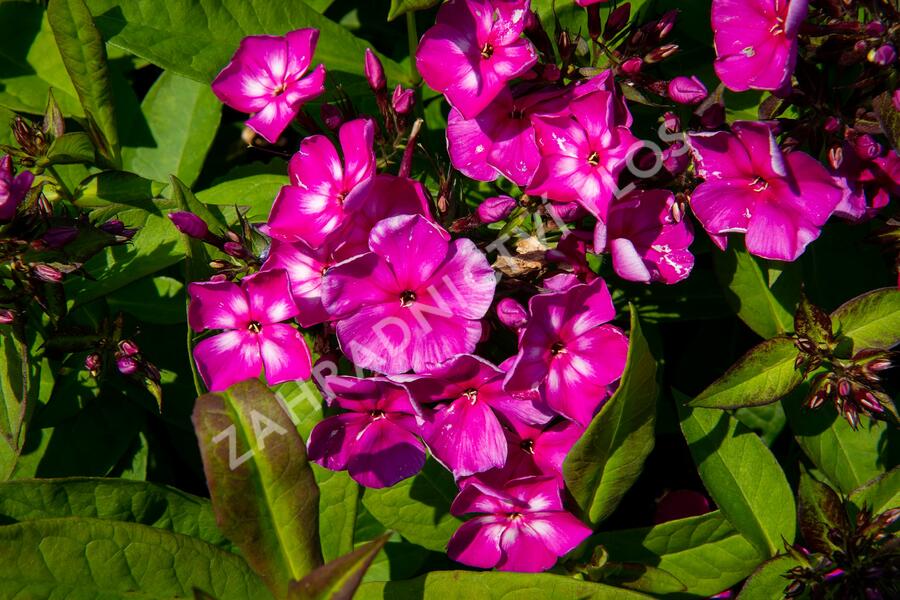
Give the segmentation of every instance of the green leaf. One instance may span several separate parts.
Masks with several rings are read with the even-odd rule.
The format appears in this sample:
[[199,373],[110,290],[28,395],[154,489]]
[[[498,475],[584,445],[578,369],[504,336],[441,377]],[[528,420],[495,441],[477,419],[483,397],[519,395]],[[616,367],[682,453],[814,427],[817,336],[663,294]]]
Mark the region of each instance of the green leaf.
[[775,402],[789,393],[803,381],[802,372],[795,368],[794,363],[799,353],[792,339],[785,337],[777,337],[758,344],[742,357],[720,377],[689,403],[694,407],[731,409],[748,406],[760,406]]
[[354,533],[360,492],[360,486],[344,471],[332,471],[313,465],[315,475],[320,494],[319,509],[319,522],[327,525],[320,530],[321,545],[323,557],[326,562],[333,560],[353,550]]
[[78,517],[29,521],[0,527],[0,561],[5,566],[0,572],[0,597],[65,598],[69,600],[111,600],[123,598],[162,599],[191,596],[195,587],[223,600],[258,599],[269,597],[258,578],[241,558],[195,538],[137,524]]
[[890,92],[884,92],[873,100],[873,108],[883,131],[889,140],[895,151],[900,152],[900,112],[896,109]]
[[0,477],[5,480],[12,471],[24,444],[28,413],[33,411],[34,394],[32,390],[33,378],[29,344],[24,335],[24,329],[16,325],[11,326],[5,325],[0,327],[0,394],[0,442],[3,446],[0,456]]
[[275,198],[282,186],[289,185],[289,178],[285,175],[258,174],[222,182],[212,187],[197,193],[197,198],[204,203],[226,207],[237,206],[242,209],[247,209],[246,219],[251,222],[265,222],[268,216]]
[[644,338],[636,311],[632,306],[632,319],[628,355],[621,382],[617,390],[605,404],[567,456],[564,463],[564,473],[567,486],[589,521],[596,524],[611,514],[624,495],[641,473],[645,459],[653,449],[656,401],[658,393],[657,364]]
[[62,164],[81,163],[90,164],[94,162],[95,158],[95,150],[90,138],[88,135],[82,132],[71,132],[63,135],[53,141],[48,151],[47,158],[50,165]]
[[[38,115],[43,113],[47,102],[48,90],[52,87],[57,101],[63,113],[72,116],[85,116],[65,68],[47,19],[45,7],[40,3],[28,1],[5,1],[0,4],[0,37],[3,41],[3,50],[0,55],[0,105],[14,111]],[[11,119],[3,117],[2,124],[9,123]]]
[[193,537],[228,550],[232,550],[232,544],[218,531],[209,501],[170,487],[147,482],[102,478],[71,478],[67,479],[23,480],[0,484],[0,523],[7,524],[15,522],[67,517],[82,517],[142,524]]
[[759,435],[766,445],[771,447],[785,426],[787,421],[782,405],[779,402],[763,406],[738,408],[733,412],[733,416]]
[[766,556],[774,556],[782,544],[782,538],[793,543],[796,531],[796,518],[794,498],[783,471],[772,453],[755,434],[726,413],[715,409],[682,407],[683,396],[675,392],[683,433],[705,486],[721,511],[738,530]]
[[[228,63],[244,36],[265,34],[282,35],[289,31],[302,28],[315,28],[321,30],[312,65],[322,63],[327,65],[329,76],[346,86],[353,83],[359,91],[367,89],[364,78],[364,53],[368,45],[340,26],[299,1],[287,4],[262,0],[211,0],[203,3],[186,0],[177,0],[167,3],[166,10],[160,10],[156,0],[87,0],[99,27],[109,43],[142,57],[163,68],[208,84]],[[388,80],[409,85],[408,76],[399,64],[380,55]]]
[[788,421],[797,443],[814,464],[843,495],[847,495],[884,471],[886,466],[891,467],[895,459],[882,452],[883,448],[896,447],[888,440],[897,435],[887,423],[871,420],[864,420],[856,431],[830,406],[824,406],[814,411],[803,410],[802,403],[809,391],[809,384],[803,384],[782,402]]
[[137,208],[160,216],[164,208],[172,208],[171,203],[159,197],[166,184],[149,180],[132,173],[120,171],[104,171],[89,176],[81,182],[77,190],[74,203],[79,207],[89,209],[105,208],[114,210],[118,209]]
[[222,106],[207,84],[195,81],[170,72],[164,72],[152,86],[141,104],[141,109],[152,134],[137,147],[127,147],[123,149],[123,164],[125,169],[157,181],[167,181],[170,174],[174,174],[188,186],[193,185],[200,173],[204,160],[219,126]]
[[790,582],[784,575],[791,569],[799,565],[798,561],[790,555],[782,555],[773,558],[762,564],[748,579],[737,596],[737,600],[769,600],[783,597],[783,591]]
[[334,560],[330,561],[307,574],[302,580],[291,582],[288,596],[289,600],[351,600],[373,560],[389,539],[390,534],[384,534],[378,538]]
[[145,277],[106,296],[106,302],[112,312],[125,312],[148,323],[161,324],[171,324],[182,323],[186,321],[185,307],[186,297],[184,284],[180,281],[171,277],[161,275],[150,277]]
[[441,0],[391,0],[388,16],[388,21],[392,21],[398,17],[409,12],[424,10],[431,8],[439,4]]
[[835,323],[835,333],[853,340],[853,352],[868,348],[879,349],[888,349],[900,343],[900,291],[896,288],[883,288],[866,293],[845,303],[832,313],[832,319]]
[[656,595],[663,595],[686,591],[686,586],[673,575],[664,570],[658,568],[636,563],[607,562],[600,571],[600,581],[607,584]]
[[305,445],[287,414],[267,387],[256,379],[234,385],[225,392],[207,394],[197,399],[193,415],[208,485],[220,528],[234,542],[277,597],[284,597],[289,581],[301,578],[322,563],[317,526],[319,493],[306,456]]
[[751,255],[732,240],[732,244],[726,252],[715,254],[715,263],[716,273],[726,290],[726,298],[739,318],[760,336],[767,339],[792,330],[794,309],[800,294],[799,267],[792,265],[785,267],[784,272],[772,267],[765,268],[761,260]]
[[642,563],[656,567],[670,573],[687,586],[690,593],[700,596],[708,596],[716,594],[742,580],[758,565],[762,558],[752,544],[736,531],[718,510],[704,515],[671,521],[647,528],[624,530],[597,534],[591,539],[606,547],[611,560]]
[[197,199],[188,186],[173,175],[170,179],[173,191],[173,198],[179,210],[192,212],[206,222],[210,230],[213,234],[220,235],[227,231],[227,225],[204,204]]
[[86,5],[83,0],[51,0],[48,6],[48,18],[64,64],[77,93],[88,122],[88,129],[100,153],[115,167],[121,166],[121,160],[114,104],[106,60],[105,45]]
[[875,515],[886,510],[900,506],[900,467],[895,467],[885,473],[879,475],[860,487],[852,491],[849,498],[852,503],[857,509],[861,509],[865,506],[869,507]]
[[805,546],[814,551],[829,554],[838,548],[827,538],[829,530],[836,528],[842,531],[847,531],[848,525],[846,514],[840,498],[828,485],[817,481],[806,472],[802,470],[798,490],[798,515],[799,527]]
[[421,472],[413,478],[406,479],[391,487],[379,489],[366,488],[362,497],[363,506],[385,527],[396,531],[409,541],[431,550],[445,552],[449,539],[463,521],[449,513],[450,506],[458,491],[451,474],[430,458]]
[[467,600],[472,598],[485,599],[548,600],[570,600],[574,598],[590,598],[600,600],[625,600],[651,598],[643,594],[602,584],[582,581],[569,577],[542,573],[535,574],[492,572],[451,571],[434,571],[417,578],[403,581],[364,583],[358,590],[355,600],[380,600],[385,597],[394,600]]

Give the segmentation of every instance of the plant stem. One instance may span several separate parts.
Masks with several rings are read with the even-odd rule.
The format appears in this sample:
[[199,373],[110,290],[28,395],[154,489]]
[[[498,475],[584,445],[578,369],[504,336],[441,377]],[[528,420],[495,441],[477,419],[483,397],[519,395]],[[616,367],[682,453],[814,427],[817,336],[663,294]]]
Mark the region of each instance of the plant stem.
[[418,45],[418,37],[416,29],[415,14],[412,10],[405,14],[407,27],[407,39],[409,52],[411,84],[415,86],[419,83],[421,79],[416,67],[415,60],[415,56]]

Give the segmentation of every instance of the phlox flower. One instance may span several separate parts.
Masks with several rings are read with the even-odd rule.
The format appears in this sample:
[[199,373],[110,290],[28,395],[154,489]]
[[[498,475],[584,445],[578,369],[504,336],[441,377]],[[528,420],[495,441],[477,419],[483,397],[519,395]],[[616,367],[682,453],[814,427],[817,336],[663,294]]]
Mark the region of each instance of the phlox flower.
[[625,363],[628,345],[627,337],[620,329],[607,323],[615,316],[615,310],[605,282],[598,278],[590,283],[575,285],[564,291],[533,296],[529,303],[530,316],[520,340],[520,347],[504,383],[508,391],[521,391],[540,387],[547,405],[559,414],[584,426],[588,425],[592,418],[609,394],[609,386],[621,376]]
[[706,180],[691,195],[691,209],[711,237],[733,232],[745,233],[746,249],[752,254],[769,259],[792,261],[801,255],[809,243],[818,237],[820,230],[842,198],[842,193],[823,165],[809,155],[799,151],[783,154],[770,128],[764,123],[739,121],[732,125],[732,132],[694,133],[689,136],[697,174]]
[[13,175],[12,161],[9,155],[4,155],[0,162],[0,221],[7,221],[13,218],[19,205],[25,197],[34,179],[34,174],[29,171],[23,171],[17,175]]
[[426,31],[421,40],[416,55],[416,64],[425,82],[434,89],[443,93],[452,106],[466,118],[473,118],[494,100],[508,81],[522,75],[537,62],[537,53],[531,43],[522,37],[530,5],[529,0],[449,0],[440,7],[435,25]]
[[797,50],[797,37],[800,25],[807,16],[808,0],[713,0],[711,17],[715,49],[717,57],[714,66],[717,75],[728,88],[734,91],[745,91],[749,89],[779,90],[788,85],[796,64]]
[[591,534],[591,529],[563,508],[559,487],[552,478],[532,478],[511,482],[499,491],[475,482],[467,483],[451,506],[451,513],[457,516],[468,513],[480,514],[461,525],[448,544],[448,557],[464,564],[481,568],[496,568],[503,571],[538,572],[546,570],[553,566],[559,558],[572,550]]
[[692,227],[687,220],[673,221],[672,206],[675,202],[674,194],[665,190],[637,190],[611,204],[606,222],[597,221],[594,236],[594,253],[607,251],[612,255],[613,268],[619,276],[626,280],[643,282],[660,281],[667,284],[674,284],[686,278],[692,270],[694,259],[688,248],[693,240]]
[[504,371],[480,357],[464,354],[452,358],[421,375],[400,379],[419,405],[439,407],[430,414],[424,437],[435,458],[453,472],[456,478],[502,466],[507,461],[507,444],[502,421],[514,418],[531,423],[544,423],[552,416],[539,410],[526,397],[514,397],[503,389]]
[[316,425],[309,437],[308,448],[309,459],[330,470],[347,470],[355,481],[369,488],[388,487],[419,472],[425,463],[425,447],[415,434],[420,425],[416,409],[407,391],[401,386],[382,378],[361,378],[338,376],[326,377],[325,392],[330,404],[341,408],[348,412],[327,418]]
[[327,271],[322,288],[323,305],[335,323],[337,337],[343,352],[358,366],[389,374],[403,373],[411,369],[418,372],[458,354],[471,353],[482,335],[481,319],[490,307],[495,287],[494,273],[483,253],[468,238],[449,241],[447,232],[420,215],[403,215],[380,220],[371,231],[368,242],[369,251],[332,267]]
[[614,93],[600,90],[573,99],[569,107],[570,115],[537,115],[532,118],[541,159],[527,192],[532,195],[545,195],[555,202],[577,202],[599,219],[605,219],[607,207],[617,188],[617,177],[624,168],[637,140],[625,125],[618,108],[619,102]]
[[271,143],[275,142],[290,122],[299,112],[304,103],[324,93],[325,66],[319,65],[308,75],[304,77],[311,63],[319,33],[317,29],[300,29],[288,33],[282,37],[265,35],[245,37],[229,63],[218,75],[212,83],[212,90],[223,103],[239,111],[253,114],[246,124]]
[[889,149],[884,153],[878,152],[874,157],[857,152],[850,143],[845,142],[842,147],[840,164],[833,174],[836,182],[842,189],[842,199],[835,211],[835,215],[856,223],[871,219],[883,208],[889,204],[891,195],[900,195],[900,157],[895,150]]
[[303,241],[313,248],[320,246],[328,234],[336,230],[345,221],[345,204],[352,192],[375,174],[374,125],[370,119],[356,119],[341,125],[339,135],[344,161],[343,165],[332,142],[323,135],[308,136],[301,141],[299,150],[291,159],[289,165],[290,184],[282,187],[274,202],[264,231],[272,237],[286,241]]
[[190,299],[188,318],[189,325],[196,331],[208,329],[226,331],[200,341],[195,347],[193,353],[202,380],[211,391],[221,391],[238,382],[258,377],[264,365],[268,385],[309,378],[312,358],[299,330],[285,322],[297,315],[298,310],[291,296],[288,277],[284,271],[278,270],[246,276],[239,284],[223,281],[192,282],[188,288]]

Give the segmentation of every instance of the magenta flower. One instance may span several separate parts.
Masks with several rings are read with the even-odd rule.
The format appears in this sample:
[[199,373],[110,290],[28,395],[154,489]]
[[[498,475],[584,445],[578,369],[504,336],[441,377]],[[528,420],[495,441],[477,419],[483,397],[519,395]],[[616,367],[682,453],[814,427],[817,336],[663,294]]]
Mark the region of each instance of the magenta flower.
[[29,171],[23,171],[14,177],[11,157],[4,155],[0,162],[0,221],[7,221],[12,220],[19,205],[24,199],[31,186],[35,175]]
[[637,140],[620,119],[621,113],[617,110],[618,101],[614,93],[603,91],[596,91],[574,99],[570,104],[571,116],[536,116],[532,118],[541,155],[541,161],[527,191],[531,195],[545,195],[557,202],[577,202],[598,218],[605,219],[607,207],[617,188],[617,177],[624,167],[633,145]]
[[407,391],[401,386],[382,378],[361,379],[352,377],[332,377],[326,378],[325,392],[330,404],[338,406],[348,412],[327,418],[316,425],[309,437],[308,448],[309,459],[326,468],[333,470],[347,470],[352,478],[361,485],[372,488],[388,487],[419,472],[425,463],[425,447],[415,434],[420,425],[417,411]]
[[734,91],[745,91],[749,89],[778,90],[788,85],[796,63],[797,51],[797,36],[800,25],[807,16],[808,0],[712,0],[712,27],[717,58],[714,64],[715,71],[726,87]]
[[841,200],[842,194],[823,165],[807,154],[797,151],[783,155],[770,128],[762,122],[735,122],[732,127],[733,133],[722,132],[690,134],[690,141],[698,175],[706,180],[694,190],[691,200],[691,208],[707,232],[714,237],[733,232],[745,233],[746,247],[750,253],[768,259],[792,261],[802,254],[808,244],[818,237],[821,228]]
[[598,278],[588,284],[575,285],[566,291],[533,296],[529,303],[530,317],[521,338],[519,351],[505,381],[507,390],[516,392],[540,387],[549,407],[565,417],[586,427],[609,394],[609,386],[621,376],[625,363],[628,345],[627,337],[620,329],[607,323],[615,316],[615,310],[605,282]]
[[283,269],[287,272],[291,283],[291,292],[300,312],[296,319],[305,328],[330,320],[322,304],[322,283],[328,269],[337,263],[368,251],[368,237],[371,230],[378,221],[393,216],[408,214],[420,214],[428,218],[428,201],[421,183],[411,179],[389,175],[377,175],[359,185],[353,194],[348,197],[343,206],[345,213],[350,216],[339,229],[327,236],[318,248],[313,248],[301,241],[291,243],[273,240],[266,260],[261,270]]
[[835,215],[855,223],[863,222],[872,218],[890,202],[890,197],[900,195],[900,156],[894,151],[889,149],[884,155],[880,147],[874,157],[869,153],[857,150],[850,143],[845,142],[839,153],[840,158],[834,173],[835,182],[841,187],[843,196],[835,211]]
[[591,530],[570,513],[564,510],[558,486],[552,478],[534,478],[510,483],[501,490],[494,490],[476,482],[468,483],[450,506],[452,514],[478,513],[482,515],[469,520],[461,525],[449,542],[448,553],[450,558],[467,565],[482,568],[496,568],[503,571],[536,572],[547,570],[557,562],[558,558],[570,552],[591,534]]
[[282,187],[273,204],[265,231],[272,237],[286,241],[303,241],[314,248],[321,245],[327,235],[335,230],[343,223],[345,216],[345,202],[350,194],[363,182],[372,177],[375,171],[374,138],[374,125],[369,119],[356,119],[343,124],[338,133],[344,157],[343,167],[333,143],[324,135],[315,135],[304,138],[301,142],[299,151],[291,158],[289,165],[290,185]]
[[311,359],[309,351],[298,330],[284,322],[297,315],[298,310],[291,297],[288,276],[284,271],[270,271],[243,278],[240,285],[225,281],[190,283],[188,290],[191,300],[188,312],[189,325],[196,331],[208,329],[226,331],[200,341],[195,347],[193,354],[203,381],[211,391],[221,391],[238,382],[259,377],[264,365],[266,381],[271,385],[287,381],[307,379],[310,375]]
[[453,472],[455,477],[461,477],[503,466],[507,458],[507,444],[502,421],[513,418],[530,423],[544,423],[552,417],[538,409],[525,397],[514,397],[503,389],[504,371],[479,357],[465,354],[450,359],[424,374],[400,379],[418,404],[429,405],[441,403],[431,416],[424,438],[435,458]]
[[426,31],[421,40],[416,55],[416,65],[424,80],[429,86],[445,95],[452,106],[459,110],[465,118],[473,118],[494,100],[508,81],[522,75],[537,62],[537,53],[529,41],[521,37],[529,10],[529,0],[451,0],[440,7],[435,25]]
[[343,352],[358,366],[389,374],[402,373],[411,369],[418,372],[458,354],[471,353],[482,335],[481,320],[490,306],[495,288],[494,273],[483,253],[468,239],[449,241],[447,233],[423,217],[406,215],[381,220],[371,231],[368,252],[333,267],[327,272],[322,289],[322,298],[325,309],[336,322],[336,333]]
[[609,251],[612,257],[614,271],[623,279],[642,282],[661,281],[667,284],[674,284],[686,278],[692,270],[694,259],[688,248],[693,240],[692,227],[687,220],[675,221],[672,216],[672,207],[675,202],[674,194],[665,190],[638,190],[611,204],[606,223],[598,221],[594,236],[594,253]]
[[263,35],[245,37],[228,65],[221,71],[212,84],[212,90],[223,103],[239,111],[253,114],[246,124],[271,143],[275,142],[290,122],[299,112],[304,103],[324,93],[325,66],[319,64],[308,76],[304,77],[311,63],[319,33],[317,29],[300,29],[288,33],[283,37]]

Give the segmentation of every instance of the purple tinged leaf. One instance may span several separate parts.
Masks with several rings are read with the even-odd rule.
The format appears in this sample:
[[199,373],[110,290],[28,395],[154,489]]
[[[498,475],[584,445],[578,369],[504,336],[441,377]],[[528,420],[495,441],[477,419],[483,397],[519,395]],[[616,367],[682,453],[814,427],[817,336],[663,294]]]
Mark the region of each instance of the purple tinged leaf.
[[292,581],[289,587],[288,600],[351,600],[360,584],[363,577],[377,555],[385,545],[390,537],[391,533],[387,533],[342,556],[319,567],[298,581]]
[[834,311],[831,316],[834,323],[836,335],[852,340],[854,353],[864,349],[889,349],[900,343],[900,291],[896,288],[883,288],[868,292],[847,302]]
[[832,322],[830,316],[820,308],[812,304],[806,296],[802,294],[801,299],[794,317],[794,330],[797,335],[810,340],[816,343],[822,343],[829,342],[833,339],[832,328]]
[[806,472],[801,472],[798,493],[798,523],[805,547],[817,552],[828,554],[838,548],[828,539],[828,532],[832,529],[847,531],[849,525],[843,504],[837,493],[829,486],[816,480]]

